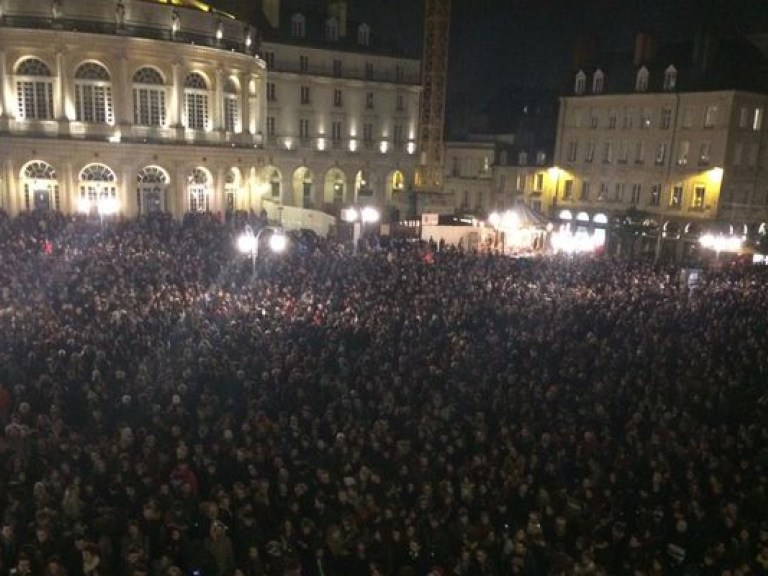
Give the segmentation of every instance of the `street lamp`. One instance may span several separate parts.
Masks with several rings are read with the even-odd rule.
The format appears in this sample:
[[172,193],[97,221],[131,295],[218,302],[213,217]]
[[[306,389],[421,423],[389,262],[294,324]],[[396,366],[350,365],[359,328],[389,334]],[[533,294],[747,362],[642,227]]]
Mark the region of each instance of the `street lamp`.
[[367,206],[360,209],[353,208],[349,208],[342,211],[342,219],[347,222],[353,223],[353,248],[355,254],[358,250],[358,240],[364,236],[365,228],[365,224],[378,222],[381,216],[379,210],[374,207]]
[[283,252],[287,246],[287,238],[282,229],[274,226],[267,226],[263,227],[255,234],[251,225],[246,225],[243,234],[240,235],[237,242],[238,250],[242,253],[251,255],[252,265],[252,274],[256,276],[256,264],[258,256],[260,241],[262,234],[267,230],[273,232],[269,240],[269,246],[272,251],[276,253]]

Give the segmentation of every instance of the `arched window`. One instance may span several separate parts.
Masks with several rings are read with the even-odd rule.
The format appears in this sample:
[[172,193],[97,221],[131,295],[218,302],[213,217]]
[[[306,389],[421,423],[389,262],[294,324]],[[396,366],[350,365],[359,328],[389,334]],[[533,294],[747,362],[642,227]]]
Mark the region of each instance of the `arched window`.
[[223,90],[224,96],[224,127],[227,132],[239,133],[242,131],[241,124],[239,99],[238,88],[234,80],[230,78],[225,81]]
[[231,214],[235,212],[236,208],[236,201],[239,189],[240,189],[240,179],[241,181],[239,170],[235,168],[231,168],[225,175],[225,183],[224,187],[226,204],[226,213]]
[[19,119],[53,120],[53,77],[47,65],[39,59],[33,58],[28,58],[19,63],[16,69],[16,83],[18,110]]
[[671,91],[675,90],[677,82],[677,77],[678,73],[674,65],[670,65],[665,71],[664,80],[664,84],[663,86],[665,91]]
[[60,210],[60,201],[59,188],[55,169],[48,163],[41,161],[34,161],[26,165],[22,171],[22,184],[24,192],[24,202],[26,211],[34,209],[41,210]]
[[167,172],[161,168],[156,166],[146,166],[137,173],[137,204],[140,214],[148,214],[162,212],[166,210],[166,197],[168,184],[169,180]]
[[293,37],[298,38],[304,38],[306,34],[306,19],[302,14],[298,13],[292,16],[291,21],[291,33]]
[[152,68],[146,67],[138,70],[133,76],[134,124],[145,126],[164,126],[166,122],[165,87],[163,78],[158,71]]
[[583,95],[586,90],[586,75],[581,69],[576,75],[575,81],[574,92],[577,95]]
[[336,18],[331,18],[326,21],[325,32],[325,36],[327,41],[332,42],[337,42],[339,39],[339,27],[338,22]]
[[117,193],[115,173],[108,167],[102,164],[94,163],[83,168],[79,175],[79,211],[87,213],[112,214],[117,211]]
[[111,79],[109,72],[100,64],[93,62],[86,62],[79,66],[75,73],[75,89],[76,119],[81,122],[103,123],[112,124],[114,120],[113,111],[113,103]]
[[209,91],[207,83],[204,77],[198,73],[192,72],[186,76],[184,87],[186,116],[186,126],[189,129],[202,130],[209,128]]
[[635,87],[637,92],[645,92],[648,90],[649,78],[649,70],[644,66],[638,70],[636,78],[636,83]]
[[598,69],[594,74],[593,78],[593,82],[592,89],[593,94],[602,94],[604,87],[604,74],[602,70]]
[[272,198],[279,198],[281,194],[281,178],[279,173],[277,170],[273,170],[270,176],[270,193]]
[[200,168],[195,168],[188,177],[188,203],[190,212],[208,212],[210,208],[210,188],[211,180],[207,171]]
[[366,46],[366,47],[370,45],[370,34],[371,30],[369,25],[364,23],[359,26],[358,29],[357,39],[360,46]]

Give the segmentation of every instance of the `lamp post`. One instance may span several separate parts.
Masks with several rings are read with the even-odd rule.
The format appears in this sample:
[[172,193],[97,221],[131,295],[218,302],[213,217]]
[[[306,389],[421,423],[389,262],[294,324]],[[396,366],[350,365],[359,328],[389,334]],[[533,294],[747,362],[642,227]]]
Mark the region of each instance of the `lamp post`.
[[349,208],[342,211],[342,220],[353,224],[353,250],[355,254],[358,252],[358,242],[360,238],[364,237],[365,228],[365,224],[378,222],[380,218],[380,214],[379,210],[373,207],[368,206],[360,209],[353,208]]
[[252,274],[255,278],[256,272],[256,265],[261,237],[265,231],[271,231],[272,235],[269,240],[270,249],[274,252],[278,253],[284,251],[287,245],[287,239],[281,227],[267,226],[261,228],[258,232],[254,233],[253,229],[250,225],[246,224],[244,231],[238,238],[238,248],[241,253],[250,254],[252,263]]

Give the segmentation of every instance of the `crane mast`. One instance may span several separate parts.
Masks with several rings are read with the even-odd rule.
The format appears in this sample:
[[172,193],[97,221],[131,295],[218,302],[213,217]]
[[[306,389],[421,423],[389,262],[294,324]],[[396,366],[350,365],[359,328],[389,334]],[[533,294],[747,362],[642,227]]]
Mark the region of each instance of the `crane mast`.
[[419,130],[419,140],[420,164],[417,168],[415,178],[415,188],[416,194],[432,193],[441,191],[443,167],[445,108],[448,68],[449,39],[451,11],[451,0],[425,0],[424,38],[422,68],[422,88]]

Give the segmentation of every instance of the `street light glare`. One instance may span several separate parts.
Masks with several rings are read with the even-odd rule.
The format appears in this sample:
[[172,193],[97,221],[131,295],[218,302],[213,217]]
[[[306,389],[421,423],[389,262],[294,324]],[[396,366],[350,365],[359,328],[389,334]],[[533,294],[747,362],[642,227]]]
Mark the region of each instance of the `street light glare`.
[[254,250],[256,241],[255,236],[251,233],[244,233],[238,237],[237,245],[238,249],[241,253],[250,253]]
[[271,250],[274,252],[280,252],[284,251],[287,245],[287,239],[286,235],[281,232],[275,232],[270,238],[269,242]]
[[375,208],[371,207],[366,207],[361,210],[360,215],[361,221],[365,223],[373,223],[378,221],[380,217],[379,211]]

